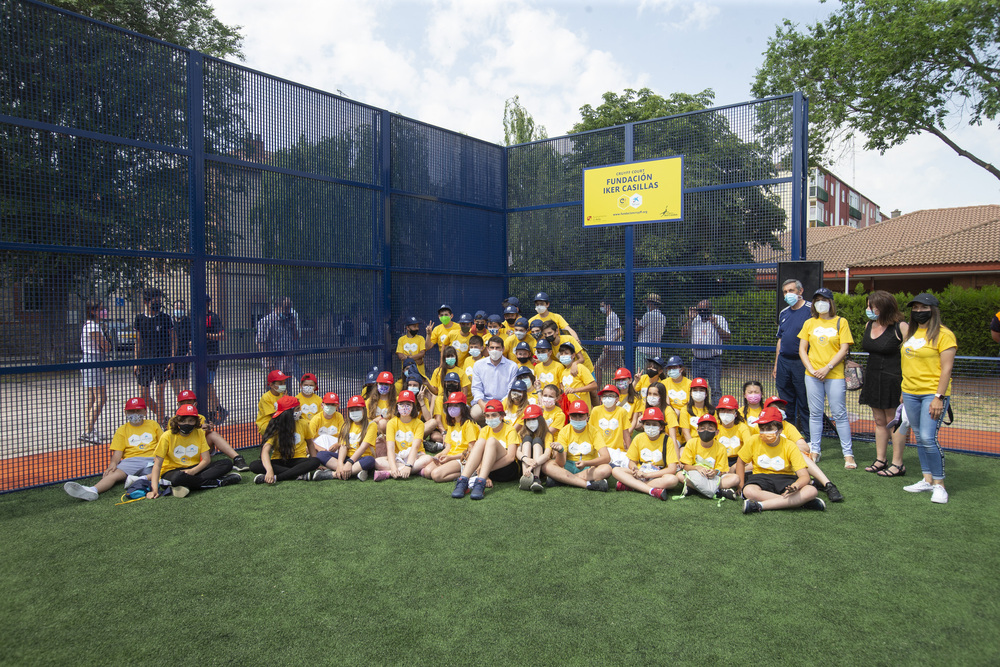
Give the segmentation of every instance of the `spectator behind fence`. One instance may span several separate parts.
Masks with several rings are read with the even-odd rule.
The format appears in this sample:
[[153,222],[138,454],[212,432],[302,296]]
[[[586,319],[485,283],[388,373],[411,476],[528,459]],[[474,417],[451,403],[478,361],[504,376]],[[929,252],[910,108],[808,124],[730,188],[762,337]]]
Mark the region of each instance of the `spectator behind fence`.
[[[908,325],[903,322],[895,298],[887,292],[878,289],[867,297],[866,315],[870,321],[866,324],[861,347],[868,355],[865,382],[860,392],[859,403],[871,407],[875,429],[876,461],[865,469],[887,477],[905,474],[903,454],[908,433],[908,428],[900,427],[891,436],[886,425],[893,419],[900,404],[902,375],[900,346],[908,331]],[[886,454],[890,436],[893,446],[892,465],[887,465]]]
[[799,340],[798,335],[803,325],[811,315],[811,302],[802,298],[803,286],[799,280],[789,279],[782,284],[783,297],[787,307],[780,311],[778,318],[779,322],[776,336],[777,340],[775,362],[771,375],[775,380],[778,395],[787,402],[787,419],[809,440],[809,419],[808,398],[805,381],[806,372],[799,355]]
[[[174,326],[176,345],[175,356],[185,356],[191,354],[192,333],[192,324],[184,299],[176,299],[173,303],[173,308],[171,314]],[[170,380],[172,389],[175,395],[190,387],[190,363],[179,362],[174,364]]]
[[[659,295],[655,293],[649,293],[645,300],[647,312],[641,319],[637,320],[636,331],[636,343],[661,343],[666,321],[665,315],[658,309],[662,303]],[[659,356],[660,347],[638,346],[636,350],[635,369],[645,368],[647,359]]]
[[273,370],[280,370],[285,374],[297,379],[302,376],[296,356],[286,353],[296,349],[300,335],[290,297],[283,296],[276,299],[273,312],[264,317],[257,323],[256,342],[259,351],[265,353],[283,352],[286,354],[271,354],[263,359],[264,371],[268,373]]
[[921,293],[909,302],[911,312],[907,335],[902,346],[901,366],[903,379],[901,387],[904,407],[916,437],[923,480],[903,488],[910,492],[932,491],[931,502],[944,504],[948,502],[948,494],[944,486],[944,456],[936,435],[948,408],[952,389],[951,376],[957,349],[957,342],[953,332],[942,324],[938,299],[931,294]]
[[[108,437],[97,430],[96,425],[107,399],[106,374],[103,368],[82,369],[81,376],[82,385],[87,389],[87,401],[85,429],[80,437],[80,441],[100,444],[109,441]],[[105,361],[110,348],[109,342],[102,331],[99,323],[107,314],[102,304],[96,301],[86,303],[86,321],[82,330],[80,342],[82,354],[81,363],[91,363]]]
[[991,337],[995,342],[1000,343],[1000,312],[997,312],[992,318],[990,324]]
[[[599,384],[607,384],[606,372],[613,372],[624,365],[622,354],[622,345],[605,345],[595,365],[595,369]],[[613,310],[610,303],[606,300],[602,300],[600,304],[600,311],[605,320],[604,335],[598,336],[596,340],[611,341],[622,341],[623,332],[619,317]]]
[[[692,345],[721,345],[729,340],[731,336],[727,321],[723,316],[713,314],[711,301],[706,299],[699,302],[696,307],[688,309],[688,322],[682,327],[681,334],[685,337],[689,335]],[[693,348],[692,375],[705,378],[708,383],[713,396],[721,396],[721,374],[723,349],[719,348]]]
[[[211,297],[207,294],[205,298],[206,304],[206,346],[208,355],[219,355],[221,348],[221,342],[225,336],[225,330],[221,317],[211,310]],[[208,418],[221,425],[229,415],[229,411],[222,406],[215,388],[215,380],[220,361],[211,359],[207,361]]]
[[831,416],[839,435],[846,469],[856,469],[846,408],[846,384],[844,372],[844,360],[848,353],[849,345],[854,342],[847,320],[837,316],[832,292],[826,288],[820,288],[814,293],[810,319],[806,321],[799,333],[800,343],[799,354],[806,371],[805,377],[810,409],[810,452],[815,463],[820,460],[825,401],[829,401]]
[[[136,332],[135,359],[143,359],[172,356],[176,348],[173,322],[169,315],[162,312],[162,291],[156,288],[146,288],[142,295],[144,311],[135,317],[134,326]],[[163,427],[167,426],[164,417],[164,395],[165,385],[172,371],[172,364],[155,364],[153,365],[135,365],[134,372],[142,398],[148,406],[151,402],[156,421]],[[156,385],[156,400],[151,399],[149,387],[151,383]]]

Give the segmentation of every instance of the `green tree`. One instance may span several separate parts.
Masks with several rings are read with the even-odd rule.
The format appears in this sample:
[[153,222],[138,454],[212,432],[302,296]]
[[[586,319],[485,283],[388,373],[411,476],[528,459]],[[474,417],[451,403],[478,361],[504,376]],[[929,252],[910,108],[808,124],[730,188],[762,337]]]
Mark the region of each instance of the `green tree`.
[[602,95],[603,102],[595,108],[588,104],[580,108],[582,119],[573,126],[569,133],[576,133],[629,123],[653,119],[706,109],[712,105],[715,95],[714,91],[710,88],[694,94],[682,93],[674,93],[665,98],[655,93],[650,88],[643,88],[638,91],[626,88],[621,96],[609,91]]
[[506,100],[503,120],[504,132],[504,142],[507,146],[526,143],[547,138],[546,130],[544,126],[536,124],[530,113],[520,104],[519,96],[515,96]]
[[957,113],[972,125],[995,121],[1000,107],[1000,3],[990,0],[846,0],[826,19],[803,29],[786,19],[771,39],[753,85],[752,94],[763,97],[801,90],[810,98],[810,151],[814,159],[822,157],[834,140],[860,134],[865,137],[865,149],[884,151],[924,132],[935,136],[959,154],[1000,180],[1000,169],[950,137],[948,125]]

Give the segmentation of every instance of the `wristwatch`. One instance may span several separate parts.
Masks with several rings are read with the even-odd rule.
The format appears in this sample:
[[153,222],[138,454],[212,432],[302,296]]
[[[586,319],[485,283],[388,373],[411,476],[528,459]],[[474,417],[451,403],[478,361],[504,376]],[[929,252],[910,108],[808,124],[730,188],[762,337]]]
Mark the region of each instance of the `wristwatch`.
[[935,394],[935,398],[942,400],[946,397],[945,396],[944,394]]

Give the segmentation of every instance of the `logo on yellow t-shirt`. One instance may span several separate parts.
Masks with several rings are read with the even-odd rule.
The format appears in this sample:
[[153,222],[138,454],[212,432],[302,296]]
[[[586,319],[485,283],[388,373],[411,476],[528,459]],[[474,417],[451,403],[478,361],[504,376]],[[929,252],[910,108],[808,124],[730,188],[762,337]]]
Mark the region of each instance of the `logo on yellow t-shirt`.
[[785,460],[780,456],[770,457],[766,455],[762,454],[758,456],[757,461],[758,466],[764,468],[777,471],[783,470],[785,467]]

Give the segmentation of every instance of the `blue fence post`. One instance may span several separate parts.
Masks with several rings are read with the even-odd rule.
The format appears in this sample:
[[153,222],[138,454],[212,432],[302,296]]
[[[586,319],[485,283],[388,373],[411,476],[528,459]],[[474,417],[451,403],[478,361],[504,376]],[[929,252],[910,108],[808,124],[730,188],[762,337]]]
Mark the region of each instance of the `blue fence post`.
[[199,409],[202,414],[207,414],[208,401],[207,380],[206,303],[205,167],[204,134],[204,60],[201,53],[189,50],[187,71],[188,87],[188,114],[189,146],[192,152],[189,162],[190,234],[189,240],[192,256],[190,270],[191,309],[190,314],[194,380]]
[[792,122],[793,126],[792,199],[791,261],[805,260],[805,226],[807,222],[807,203],[805,195],[808,191],[807,176],[808,125],[805,99],[802,91],[796,91],[793,95],[793,103]]
[[381,367],[385,370],[392,370],[391,292],[392,288],[391,277],[391,171],[391,112],[382,109],[381,114],[381,160],[382,214],[381,219],[382,235],[375,234],[375,239],[382,238],[383,289],[382,300],[382,317],[378,318],[383,347],[383,357]]
[[[620,319],[623,336],[623,363],[626,368],[632,368],[635,357],[635,344],[634,340],[635,324],[635,310],[634,249],[634,225],[626,225],[624,234],[625,254],[624,260],[625,280],[625,311]],[[624,162],[631,162],[634,158],[634,123],[625,124]]]
[[503,240],[502,247],[503,255],[502,259],[503,273],[503,298],[510,296],[509,279],[510,268],[509,259],[508,236],[509,215],[508,210],[509,206],[508,195],[508,157],[511,147],[508,146],[503,149],[502,158],[501,185],[501,198],[503,209]]

